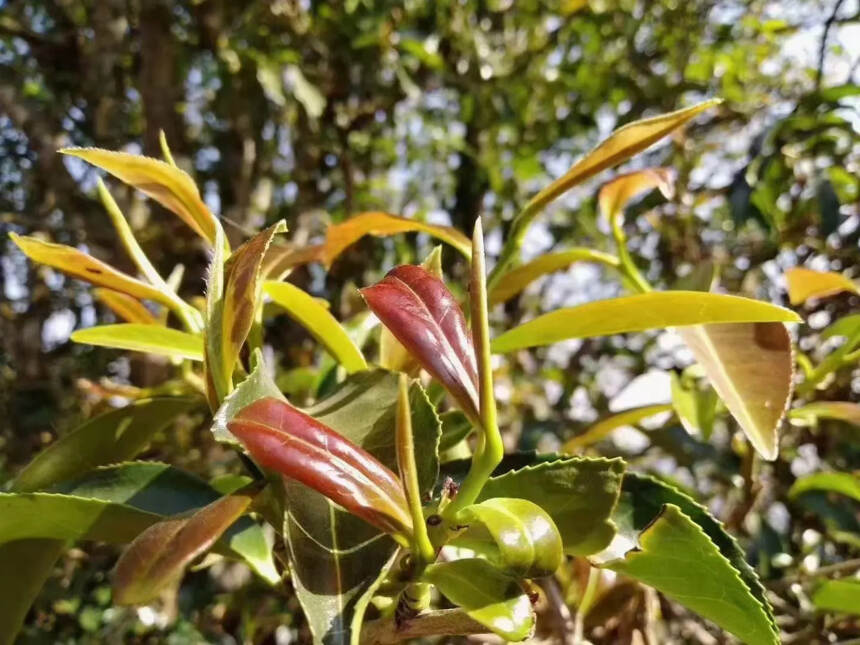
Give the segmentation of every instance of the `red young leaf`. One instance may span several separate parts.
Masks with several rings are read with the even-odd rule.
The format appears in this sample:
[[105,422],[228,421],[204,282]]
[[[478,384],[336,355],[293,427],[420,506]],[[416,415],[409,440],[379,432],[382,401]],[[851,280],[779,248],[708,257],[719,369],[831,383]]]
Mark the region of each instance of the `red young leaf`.
[[462,312],[452,295],[443,282],[419,266],[404,265],[392,269],[382,281],[361,291],[369,307],[398,340],[429,373],[439,381],[457,401],[465,413],[473,419],[478,419],[478,382],[475,352]]
[[263,466],[304,484],[324,495],[350,512],[386,532],[403,535],[411,534],[411,521],[406,500],[398,477],[369,453],[349,441],[328,427],[286,402],[268,396],[242,409],[228,424],[228,428],[245,446],[253,458]]

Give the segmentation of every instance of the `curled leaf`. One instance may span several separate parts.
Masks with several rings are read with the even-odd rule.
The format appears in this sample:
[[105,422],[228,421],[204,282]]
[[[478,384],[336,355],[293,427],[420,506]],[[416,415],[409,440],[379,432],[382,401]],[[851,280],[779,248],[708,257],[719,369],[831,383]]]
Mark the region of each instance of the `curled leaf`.
[[287,403],[274,398],[263,398],[243,409],[227,424],[228,428],[245,446],[253,458],[263,466],[296,480],[315,490],[369,523],[384,531],[401,536],[411,534],[411,521],[405,496],[398,478],[372,455],[335,432],[330,428]]
[[561,450],[566,453],[573,453],[604,438],[620,427],[637,425],[642,421],[656,415],[672,411],[672,404],[658,404],[632,408],[615,413],[600,420],[581,433],[568,440]]
[[155,325],[160,324],[153,314],[137,299],[124,293],[105,288],[97,288],[93,290],[93,295],[112,311],[116,315],[123,320],[130,323],[147,324]]
[[197,233],[211,244],[215,241],[217,220],[202,200],[196,185],[187,173],[165,162],[148,157],[94,148],[65,148],[61,153],[77,157],[104,170],[147,195],[178,216]]
[[366,235],[388,236],[400,233],[415,232],[426,233],[449,244],[459,251],[464,257],[469,258],[471,253],[471,243],[463,233],[452,227],[434,225],[381,212],[368,212],[359,214],[338,225],[331,226],[328,230],[322,256],[325,265],[329,267],[345,249]]
[[651,168],[620,175],[603,186],[599,193],[599,206],[605,218],[611,219],[620,215],[627,203],[641,194],[657,188],[667,199],[671,199],[674,193],[672,170],[665,168]]
[[428,372],[445,387],[471,419],[478,419],[478,381],[475,351],[461,310],[443,282],[419,266],[403,265],[391,270],[382,281],[361,291],[369,307],[396,338]]
[[798,267],[787,270],[785,276],[787,281],[790,303],[795,305],[804,303],[807,299],[828,297],[843,292],[860,293],[860,288],[852,281],[837,272],[820,272]]
[[161,591],[178,581],[187,565],[197,557],[209,549],[228,528],[245,512],[253,498],[247,495],[231,495],[222,498],[199,510],[189,517],[170,519],[153,524],[136,538],[124,552],[117,563],[113,585],[113,599],[120,604],[142,604],[158,597]]

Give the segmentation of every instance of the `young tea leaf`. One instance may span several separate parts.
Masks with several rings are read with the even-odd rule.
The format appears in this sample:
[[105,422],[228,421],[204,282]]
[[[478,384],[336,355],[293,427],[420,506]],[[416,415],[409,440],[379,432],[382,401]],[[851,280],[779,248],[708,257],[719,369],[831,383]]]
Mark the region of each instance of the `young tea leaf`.
[[94,288],[93,295],[113,312],[117,316],[121,319],[129,323],[145,324],[156,325],[160,324],[159,320],[137,299],[124,293],[105,288]]
[[717,396],[715,391],[709,387],[704,390],[699,389],[698,385],[694,382],[688,384],[683,382],[676,372],[672,371],[671,375],[672,407],[685,430],[692,435],[699,435],[706,440],[710,438],[713,428],[716,411]]
[[819,472],[799,478],[794,483],[789,490],[788,494],[789,498],[794,499],[806,492],[814,490],[828,491],[844,495],[860,502],[860,474],[845,472]]
[[815,401],[789,411],[789,418],[794,419],[832,419],[846,422],[855,426],[860,426],[860,404],[852,402],[842,401]]
[[71,334],[71,340],[78,343],[143,352],[153,354],[196,361],[203,361],[203,342],[202,337],[162,326],[146,324],[123,323],[92,327],[76,331]]
[[620,427],[637,425],[644,420],[657,415],[672,411],[672,406],[668,404],[659,404],[633,408],[610,415],[600,420],[581,433],[568,440],[562,448],[562,452],[569,453],[574,453],[585,447],[601,440]]
[[619,217],[628,203],[639,195],[657,188],[669,200],[674,194],[673,178],[671,170],[664,168],[650,168],[621,175],[602,186],[598,197],[601,213],[609,220]]
[[369,307],[421,365],[448,390],[466,414],[473,420],[479,419],[478,381],[475,351],[461,310],[443,282],[419,266],[403,265],[391,270],[382,281],[361,291]]
[[768,303],[737,296],[699,292],[670,291],[637,294],[560,309],[538,317],[506,332],[493,341],[493,350],[497,353],[505,353],[528,347],[548,345],[562,340],[642,331],[650,329],[720,323],[763,322],[773,321],[800,322],[800,318],[794,312]]
[[850,579],[828,580],[817,587],[812,597],[813,604],[820,610],[856,615],[860,615],[860,579]]
[[787,270],[785,274],[788,286],[789,297],[791,304],[796,305],[804,303],[807,299],[828,297],[843,292],[860,293],[860,287],[852,281],[837,272],[820,272],[798,267]]

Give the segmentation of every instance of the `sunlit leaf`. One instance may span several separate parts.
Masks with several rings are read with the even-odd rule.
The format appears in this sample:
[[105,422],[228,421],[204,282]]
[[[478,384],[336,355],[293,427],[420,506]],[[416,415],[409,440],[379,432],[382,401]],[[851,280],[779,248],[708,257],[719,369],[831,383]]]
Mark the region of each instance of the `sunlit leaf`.
[[838,493],[852,498],[860,503],[860,473],[836,472],[821,472],[804,476],[796,480],[789,490],[788,496],[793,499],[806,492],[816,490]]
[[229,495],[215,501],[187,517],[165,520],[154,524],[138,535],[122,554],[117,563],[113,583],[113,600],[119,604],[142,604],[157,598],[164,589],[178,582],[188,564],[198,556],[207,551],[246,510],[253,499],[248,495]]
[[222,227],[216,222],[215,240],[214,248],[207,272],[205,307],[205,316],[204,369],[207,397],[213,410],[217,409],[220,402],[231,392],[233,384],[232,373],[226,370],[230,360],[223,350],[227,345],[224,338],[224,299],[226,250],[224,241],[225,235]]
[[497,497],[512,497],[529,500],[542,508],[551,518],[562,538],[565,553],[580,556],[592,554],[606,547],[616,532],[609,518],[619,496],[625,464],[620,460],[553,457],[549,460],[502,473],[490,478],[478,497],[478,503]]
[[544,275],[566,268],[575,262],[598,262],[612,266],[618,266],[619,262],[616,257],[599,251],[583,248],[574,248],[564,251],[544,254],[532,261],[516,268],[505,274],[504,280],[496,285],[489,294],[489,304],[494,305],[507,301],[522,292],[528,285]]
[[672,406],[668,404],[658,404],[633,408],[610,415],[592,425],[583,432],[575,436],[566,442],[562,448],[562,452],[573,453],[603,439],[618,428],[637,425],[642,421],[657,415],[672,411]]
[[262,286],[261,270],[266,253],[275,235],[283,233],[287,230],[285,222],[281,220],[253,237],[233,252],[225,266],[222,318],[222,353],[225,374],[231,374],[238,358],[239,352],[247,337],[253,323],[256,310],[259,305]]
[[81,280],[138,298],[147,299],[167,305],[172,304],[168,296],[156,288],[121,272],[89,255],[72,247],[47,242],[31,237],[20,236],[10,232],[10,238],[31,260],[51,267]]
[[778,428],[788,406],[793,386],[794,365],[790,335],[784,324],[777,322],[757,322],[744,324],[712,324],[681,328],[676,330],[704,370],[711,384],[754,447],[765,459],[774,460],[778,451]]
[[264,291],[295,320],[300,324],[350,373],[367,369],[367,364],[361,352],[344,329],[324,305],[294,285],[286,282],[265,282]]
[[273,398],[264,398],[243,409],[227,424],[230,432],[237,436],[255,460],[263,466],[310,487],[374,526],[398,536],[411,534],[411,519],[403,490],[398,477],[366,451],[347,440],[323,424],[283,401]]
[[147,157],[93,148],[66,148],[59,152],[77,157],[108,172],[127,184],[133,186],[177,215],[188,225],[211,244],[215,242],[216,231],[216,221],[215,217],[201,199],[198,189],[191,177],[183,171],[165,162]]
[[451,245],[468,259],[471,254],[471,244],[467,236],[452,227],[434,225],[381,212],[368,212],[351,217],[342,223],[329,227],[323,252],[323,263],[329,267],[344,250],[365,235],[384,236],[410,232],[421,232],[426,233]]
[[496,567],[515,577],[539,577],[553,574],[562,562],[562,541],[557,528],[548,514],[538,505],[525,499],[496,497],[467,507],[457,516],[470,525],[468,529],[456,538],[453,544],[471,549],[488,558]]
[[535,195],[525,207],[524,212],[535,212],[554,200],[572,187],[606,169],[614,166],[643,150],[688,122],[703,111],[718,104],[720,100],[709,100],[694,106],[655,117],[629,123],[615,131],[605,140],[572,167],[568,172]]
[[843,292],[860,293],[857,285],[853,282],[839,273],[831,272],[820,272],[798,267],[786,271],[785,276],[787,281],[790,301],[793,305],[800,304],[811,298],[823,298]]
[[821,336],[825,339],[840,336],[850,339],[856,339],[856,342],[860,343],[860,313],[851,315],[843,316],[823,330]]
[[261,275],[264,280],[270,280],[279,281],[293,269],[299,266],[313,262],[322,262],[324,245],[320,244],[316,245],[297,247],[291,244],[280,243],[273,241],[268,248],[263,261]]
[[135,401],[124,407],[93,418],[62,437],[40,453],[19,473],[12,485],[12,490],[19,492],[35,491],[80,476],[98,466],[120,462],[133,458],[148,444],[152,437],[169,425],[176,417],[192,408],[197,402],[186,399],[160,397]]
[[707,440],[711,435],[716,412],[717,394],[712,388],[700,389],[695,381],[687,383],[673,371],[669,373],[671,377],[672,406],[682,425],[687,432],[693,435],[698,435]]
[[789,410],[789,418],[805,419],[807,418],[820,419],[832,419],[846,422],[856,426],[860,426],[860,404],[852,402],[842,401],[814,401],[803,406]]
[[475,352],[460,308],[442,281],[419,266],[403,265],[391,270],[382,281],[361,291],[369,307],[420,364],[450,392],[465,413],[473,419],[478,419],[478,388]]
[[515,580],[501,573],[486,561],[481,559],[473,558],[433,564],[426,569],[423,578],[434,585],[450,601],[466,610],[469,616],[487,627],[490,631],[507,640],[516,642],[524,640],[532,634],[535,626],[535,615],[529,599]]
[[852,578],[835,580],[827,580],[817,587],[812,597],[812,602],[818,609],[856,615],[860,615],[860,580]]
[[607,563],[606,567],[652,586],[668,597],[711,620],[749,645],[775,645],[779,642],[774,624],[760,603],[753,595],[729,560],[720,551],[704,530],[675,505],[667,504],[648,524],[640,527],[637,547],[628,551],[624,558]]
[[71,334],[71,340],[78,343],[143,352],[171,357],[184,358],[196,361],[203,361],[203,339],[198,336],[170,328],[145,324],[123,323],[92,327],[76,331]]
[[157,318],[138,300],[124,293],[104,288],[97,288],[93,290],[93,295],[121,319],[129,323],[146,324],[160,324]]
[[604,217],[610,219],[618,217],[629,202],[641,194],[657,188],[669,200],[674,194],[673,178],[672,171],[666,168],[649,168],[621,175],[603,185],[599,193],[599,205]]
[[774,321],[799,322],[800,318],[792,311],[764,302],[736,296],[700,292],[669,291],[637,294],[560,309],[538,317],[504,333],[493,341],[493,352],[505,353],[528,347],[548,345],[562,340],[642,331],[650,329],[717,323],[763,322]]

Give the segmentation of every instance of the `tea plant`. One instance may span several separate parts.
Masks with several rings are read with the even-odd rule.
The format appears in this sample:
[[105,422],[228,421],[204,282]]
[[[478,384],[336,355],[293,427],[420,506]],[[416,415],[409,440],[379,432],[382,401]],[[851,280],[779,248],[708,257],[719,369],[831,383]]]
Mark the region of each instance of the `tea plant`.
[[[791,395],[794,371],[791,340],[785,324],[801,320],[794,312],[763,302],[709,291],[713,275],[705,270],[682,291],[654,291],[628,251],[620,215],[632,197],[655,188],[671,190],[668,170],[651,169],[620,176],[603,186],[598,201],[616,245],[616,255],[582,247],[549,254],[523,265],[518,257],[526,232],[544,207],[570,188],[621,162],[679,128],[716,102],[709,102],[621,128],[530,201],[514,221],[492,272],[487,273],[481,220],[469,238],[459,231],[380,213],[365,213],[330,228],[323,244],[299,249],[280,240],[287,227],[280,221],[233,250],[188,174],[176,167],[165,144],[165,161],[94,149],[64,149],[143,192],[182,219],[209,244],[212,256],[204,302],[188,302],[177,296],[177,272],[164,279],[147,258],[103,182],[97,187],[112,223],[141,277],[130,276],[74,248],[12,235],[29,258],[97,286],[96,295],[125,322],[76,331],[73,341],[166,356],[175,366],[173,378],[155,389],[125,392],[130,404],[91,420],[38,455],[0,496],[0,571],[4,577],[0,629],[9,643],[65,545],[83,539],[127,545],[113,572],[113,601],[122,604],[148,604],[179,584],[186,568],[206,552],[242,561],[271,586],[289,578],[317,643],[387,643],[423,636],[492,632],[509,641],[526,640],[535,630],[536,581],[559,571],[572,555],[589,563],[591,596],[602,568],[648,585],[752,645],[777,643],[778,633],[764,589],[731,534],[691,497],[661,480],[626,470],[624,460],[573,455],[615,428],[661,412],[672,412],[690,431],[705,435],[724,405],[752,444],[741,449],[772,461],[778,454],[778,429]],[[557,454],[505,453],[494,395],[492,357],[573,338],[605,335],[675,327],[699,365],[674,379],[674,403],[629,410],[576,436]],[[450,245],[470,262],[468,296],[462,305],[445,283],[438,250],[421,265],[400,265],[360,293],[381,324],[376,365],[364,356],[366,328],[340,324],[324,304],[285,280],[292,269],[308,261],[331,265],[345,248],[366,234],[387,235],[420,230]],[[538,277],[579,261],[599,262],[617,273],[632,294],[551,312],[492,335],[488,309],[513,297]],[[331,358],[312,405],[299,409],[281,392],[265,359],[264,319],[270,306],[280,307],[311,333]],[[175,417],[208,410],[215,438],[236,451],[247,469],[207,483],[168,464],[133,460]],[[286,562],[279,565],[262,525],[269,524],[285,547]],[[856,342],[830,361],[834,366],[856,358]],[[826,376],[821,366],[807,369],[808,387]]]

